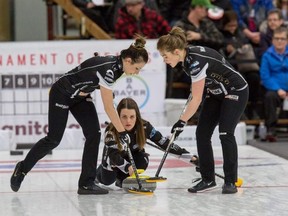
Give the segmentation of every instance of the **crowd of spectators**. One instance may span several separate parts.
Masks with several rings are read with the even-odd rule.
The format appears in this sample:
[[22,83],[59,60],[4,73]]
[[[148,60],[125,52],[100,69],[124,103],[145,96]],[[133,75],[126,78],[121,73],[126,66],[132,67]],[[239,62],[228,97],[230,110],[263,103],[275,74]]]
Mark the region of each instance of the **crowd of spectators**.
[[[288,69],[287,38],[287,29],[285,25],[288,19],[287,11],[288,9],[288,0],[184,0],[173,1],[171,0],[119,0],[109,1],[110,6],[109,13],[102,10],[90,0],[73,0],[74,4],[82,9],[88,17],[92,17],[95,22],[106,31],[113,35],[115,39],[133,39],[137,33],[144,36],[148,39],[154,39],[158,38],[162,35],[167,34],[173,26],[180,26],[186,33],[188,42],[193,45],[207,46],[215,49],[224,55],[227,59],[246,79],[249,85],[250,96],[249,101],[244,118],[249,119],[264,119],[269,132],[268,141],[276,141],[275,130],[275,125],[277,121],[277,117],[279,113],[277,107],[281,107],[281,103],[288,95]],[[173,80],[177,82],[189,83],[191,81],[180,73],[175,73],[168,66],[167,73],[173,73]],[[188,93],[181,94],[173,94],[173,97],[180,98],[186,98]],[[264,104],[263,109],[259,109],[258,105],[260,100]],[[282,44],[282,50],[281,52],[276,48]],[[274,75],[278,79],[273,79]]]

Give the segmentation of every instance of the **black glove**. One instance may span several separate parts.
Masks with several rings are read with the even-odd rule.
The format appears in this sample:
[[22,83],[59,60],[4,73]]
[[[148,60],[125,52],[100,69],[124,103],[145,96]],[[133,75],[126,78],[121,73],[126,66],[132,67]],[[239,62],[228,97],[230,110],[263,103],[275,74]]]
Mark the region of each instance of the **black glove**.
[[120,144],[122,145],[122,149],[125,151],[127,151],[127,147],[128,148],[131,141],[130,137],[126,131],[122,131],[124,132],[119,132],[119,136]]
[[182,148],[176,144],[172,143],[172,145],[169,151],[169,152],[177,155],[181,155],[187,153],[191,153],[184,148]]
[[[189,152],[184,148],[181,148],[181,147],[174,143],[172,143],[170,148],[169,152],[177,155],[181,155],[187,153],[191,153]],[[166,150],[168,145],[170,141],[169,139],[165,139],[167,140],[161,145],[160,143],[159,145],[161,148],[162,149],[165,151]]]
[[181,133],[183,132],[184,127],[186,124],[186,122],[181,120],[178,120],[173,126],[171,130],[171,133],[175,133],[173,132],[176,131],[175,138],[176,140],[177,138],[180,134]]

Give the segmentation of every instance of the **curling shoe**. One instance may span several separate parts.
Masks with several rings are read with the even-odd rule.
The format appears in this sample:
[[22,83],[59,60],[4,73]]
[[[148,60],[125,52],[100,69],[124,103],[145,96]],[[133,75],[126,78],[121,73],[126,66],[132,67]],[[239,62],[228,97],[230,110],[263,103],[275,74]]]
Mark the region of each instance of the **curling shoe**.
[[100,184],[100,182],[98,178],[97,179],[97,175],[94,181],[95,184]]
[[214,189],[216,186],[216,182],[214,181],[206,181],[202,179],[199,183],[192,187],[188,189],[188,192],[195,193],[199,193]]
[[90,185],[84,186],[80,186],[78,189],[78,194],[81,195],[99,195],[108,194],[109,192],[109,191],[95,184],[95,182],[94,182]]
[[234,185],[236,184],[230,183],[224,183],[224,185],[222,187],[222,194],[230,194],[237,193],[238,191],[236,186]]
[[26,174],[22,170],[23,166],[23,162],[21,161],[16,164],[16,165],[13,173],[10,180],[10,186],[13,191],[16,192],[18,191],[24,178]]

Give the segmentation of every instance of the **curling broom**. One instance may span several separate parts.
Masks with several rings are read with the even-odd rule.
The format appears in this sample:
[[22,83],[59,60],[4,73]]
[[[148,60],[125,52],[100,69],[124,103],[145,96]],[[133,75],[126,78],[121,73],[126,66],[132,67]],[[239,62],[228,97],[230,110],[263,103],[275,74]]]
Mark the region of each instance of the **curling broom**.
[[139,174],[138,174],[136,166],[130,149],[129,146],[127,148],[128,154],[133,170],[134,173],[138,184],[138,188],[134,187],[130,187],[128,190],[128,192],[139,194],[149,195],[153,194],[153,191],[142,187],[142,184],[140,180]]
[[[170,140],[165,151],[163,156],[156,173],[155,176],[156,177],[152,177],[146,180],[146,182],[162,182],[167,180],[167,178],[163,177],[159,177],[160,172],[163,166],[169,152],[175,139],[177,131],[177,127],[172,134],[170,138]],[[186,109],[189,103],[192,99],[192,92],[190,92],[189,96],[181,113],[179,119],[182,116]]]

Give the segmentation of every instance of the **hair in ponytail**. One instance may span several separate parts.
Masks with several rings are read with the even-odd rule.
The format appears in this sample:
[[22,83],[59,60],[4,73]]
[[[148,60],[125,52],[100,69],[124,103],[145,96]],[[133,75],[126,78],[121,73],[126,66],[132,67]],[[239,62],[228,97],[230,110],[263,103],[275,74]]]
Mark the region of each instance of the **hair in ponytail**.
[[129,46],[130,47],[121,51],[120,56],[122,59],[129,58],[131,58],[133,63],[145,62],[146,64],[148,61],[148,53],[146,49],[145,48],[146,41],[145,38],[140,35],[136,34],[135,37],[135,42]]
[[159,51],[163,51],[172,52],[176,49],[184,50],[187,45],[187,41],[185,32],[179,27],[173,27],[169,33],[160,37],[157,43],[157,48]]

